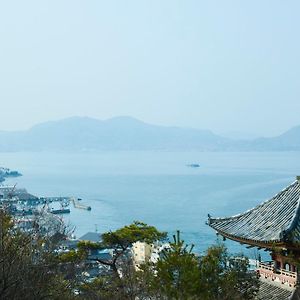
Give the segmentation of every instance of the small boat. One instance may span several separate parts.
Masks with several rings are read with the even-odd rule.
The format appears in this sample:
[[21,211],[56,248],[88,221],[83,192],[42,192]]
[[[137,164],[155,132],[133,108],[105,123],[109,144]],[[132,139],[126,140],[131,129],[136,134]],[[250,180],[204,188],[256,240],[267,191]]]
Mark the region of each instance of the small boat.
[[200,165],[196,163],[191,163],[193,164],[187,164],[188,167],[197,168],[201,167],[200,166]]

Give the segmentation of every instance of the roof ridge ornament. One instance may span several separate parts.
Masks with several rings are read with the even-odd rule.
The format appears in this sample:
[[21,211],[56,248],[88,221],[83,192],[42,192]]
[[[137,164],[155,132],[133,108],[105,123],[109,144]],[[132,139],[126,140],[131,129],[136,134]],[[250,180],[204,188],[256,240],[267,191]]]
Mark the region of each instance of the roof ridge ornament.
[[208,214],[208,219],[206,223],[208,225],[212,224],[211,223],[211,216],[212,215]]

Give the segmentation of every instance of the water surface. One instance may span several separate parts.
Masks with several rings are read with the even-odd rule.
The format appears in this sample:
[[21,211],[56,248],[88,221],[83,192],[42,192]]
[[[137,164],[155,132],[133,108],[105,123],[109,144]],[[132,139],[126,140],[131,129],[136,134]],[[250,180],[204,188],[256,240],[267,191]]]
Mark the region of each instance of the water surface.
[[[66,219],[76,226],[76,235],[80,236],[89,231],[95,231],[96,227],[99,232],[117,228],[136,220],[141,220],[169,232],[180,229],[185,240],[190,243],[194,243],[197,251],[201,251],[216,241],[215,232],[205,224],[208,212],[213,216],[229,216],[246,210],[271,197],[293,181],[300,172],[300,152],[292,152],[269,153],[263,152],[254,153],[246,152],[240,153],[224,152],[119,152],[81,153],[53,153],[40,152],[36,153],[0,153],[0,165],[18,170],[25,175],[19,178],[10,179],[8,183],[18,182],[18,187],[25,187],[30,192],[39,196],[77,196],[93,208],[90,212],[71,207],[71,213]],[[238,252],[246,249],[237,243],[225,242],[231,252]],[[200,163],[200,168],[192,168],[185,166],[190,163]],[[253,257],[254,249],[247,253]]]

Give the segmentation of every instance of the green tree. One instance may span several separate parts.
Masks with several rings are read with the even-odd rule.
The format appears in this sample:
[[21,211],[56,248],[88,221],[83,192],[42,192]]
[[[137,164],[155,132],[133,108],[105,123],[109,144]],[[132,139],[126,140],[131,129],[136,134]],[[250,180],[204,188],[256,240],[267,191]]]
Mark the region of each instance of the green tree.
[[105,261],[98,258],[98,262],[111,267],[114,272],[116,276],[120,277],[120,273],[118,271],[118,263],[123,260],[127,257],[126,255],[133,243],[137,242],[137,241],[149,243],[150,244],[167,238],[167,233],[158,231],[154,226],[150,226],[142,222],[136,221],[131,224],[123,227],[114,231],[107,232],[102,235],[102,242],[98,243],[84,242],[80,242],[78,245],[79,249],[89,250],[92,249],[101,249],[108,248],[113,250],[113,256],[111,261]]
[[98,243],[84,242],[80,242],[78,245],[80,251],[85,251],[86,253],[90,250],[107,248],[112,249],[112,259],[108,261],[107,260],[97,259],[98,262],[104,265],[109,266],[113,273],[111,276],[107,276],[96,280],[92,283],[83,285],[81,291],[85,298],[92,297],[93,300],[96,294],[99,299],[136,299],[137,294],[139,294],[143,285],[133,265],[131,254],[131,247],[136,241],[145,242],[149,244],[166,239],[167,233],[158,231],[154,226],[147,225],[146,223],[136,221],[131,224],[123,227],[119,229],[102,234],[102,242]]
[[200,274],[198,259],[192,251],[194,246],[185,245],[183,240],[180,239],[180,232],[177,230],[177,234],[173,236],[173,242],[170,243],[170,246],[162,251],[161,257],[153,267],[153,277],[150,283],[150,291],[152,292],[152,296],[160,299],[198,299],[198,295]]
[[[195,299],[212,300],[230,300],[238,300],[253,299],[258,287],[258,281],[254,273],[248,272],[248,260],[244,257],[230,257],[226,249],[223,245],[219,245],[208,248],[204,256],[198,257],[192,252],[193,246],[189,247],[180,238],[179,230],[176,236],[173,237],[174,241],[170,245],[169,249],[164,250],[159,261],[152,266],[144,266],[148,279],[149,284],[147,287],[150,296],[154,299],[162,299],[191,300]],[[149,270],[152,271],[152,276],[149,281]]]
[[227,250],[224,245],[217,245],[208,248],[205,255],[200,260],[200,278],[201,285],[200,289],[203,299],[238,300],[253,299],[259,286],[259,282],[255,273],[249,271],[249,262],[247,258],[242,255],[233,257],[228,255]]

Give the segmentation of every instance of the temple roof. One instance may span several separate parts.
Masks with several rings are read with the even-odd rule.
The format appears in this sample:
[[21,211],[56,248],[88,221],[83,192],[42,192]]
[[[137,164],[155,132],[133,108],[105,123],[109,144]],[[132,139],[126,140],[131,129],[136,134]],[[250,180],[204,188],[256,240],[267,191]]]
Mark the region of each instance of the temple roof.
[[285,243],[293,243],[300,242],[300,184],[299,180],[297,180],[280,192],[271,199],[266,201],[252,209],[240,214],[231,217],[223,218],[213,218],[209,216],[208,223],[209,225],[222,235],[231,239],[253,245],[264,246],[264,244]]
[[[282,287],[278,286],[274,284],[270,284],[266,282],[261,282],[259,288],[258,292],[255,298],[257,300],[289,300],[294,293],[297,294],[292,290],[288,290]],[[295,299],[294,297],[291,299]]]

